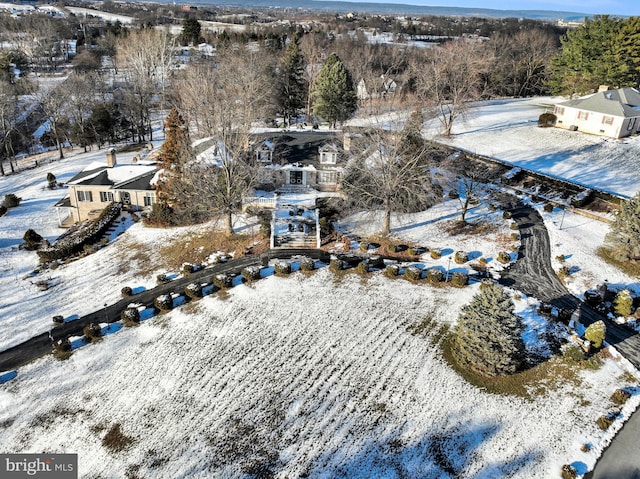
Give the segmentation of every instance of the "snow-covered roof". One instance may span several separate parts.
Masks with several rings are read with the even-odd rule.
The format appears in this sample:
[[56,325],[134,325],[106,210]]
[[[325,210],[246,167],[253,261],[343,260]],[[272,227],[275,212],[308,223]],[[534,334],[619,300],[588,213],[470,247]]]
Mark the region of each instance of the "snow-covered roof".
[[[156,164],[143,164],[139,163],[133,164],[117,164],[113,167],[108,167],[102,162],[93,162],[87,166],[84,170],[77,174],[66,183],[69,185],[101,185],[119,188],[123,185],[153,174],[157,169]],[[147,188],[138,188],[142,190]]]
[[640,117],[640,93],[637,89],[631,88],[620,88],[622,89],[603,91],[581,98],[559,103],[558,106],[563,106],[615,116],[630,117]]

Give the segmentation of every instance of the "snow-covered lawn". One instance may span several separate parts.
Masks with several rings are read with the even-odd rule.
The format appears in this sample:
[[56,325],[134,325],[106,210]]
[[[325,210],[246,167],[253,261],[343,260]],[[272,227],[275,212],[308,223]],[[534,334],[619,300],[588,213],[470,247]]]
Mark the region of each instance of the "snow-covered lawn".
[[[127,472],[142,477],[246,477],[271,470],[275,477],[352,478],[390,477],[529,478],[557,477],[562,464],[573,463],[584,473],[640,401],[636,393],[623,409],[623,417],[604,433],[594,423],[612,407],[609,398],[617,387],[638,386],[638,373],[614,352],[597,371],[580,371],[581,384],[549,381],[530,400],[488,393],[465,382],[445,362],[433,336],[440,325],[454,325],[460,309],[478,291],[478,282],[462,289],[414,284],[402,278],[390,279],[377,272],[364,278],[352,272],[336,277],[325,267],[312,274],[295,273],[286,278],[271,276],[250,285],[237,285],[226,294],[215,294],[162,315],[146,318],[138,328],[123,328],[98,343],[81,347],[65,362],[47,356],[19,369],[16,377],[0,386],[0,441],[9,452],[79,452],[80,477],[123,477]],[[151,288],[160,269],[144,266],[145,276],[137,273],[136,247],[156,252],[170,238],[189,229],[161,230],[134,224],[105,249],[45,274],[57,284],[44,293],[24,277],[38,265],[35,253],[17,250],[25,230],[31,227],[50,240],[60,233],[52,206],[65,191],[43,189],[49,170],[62,182],[105,153],[98,151],[0,179],[0,195],[15,193],[24,200],[0,220],[0,349],[8,347],[51,327],[52,315],[80,316],[119,300],[122,286]],[[469,212],[469,219],[491,221],[496,227],[481,235],[449,235],[447,225],[459,216],[455,201],[448,201],[425,212],[392,218],[393,234],[400,240],[442,250],[442,259],[420,258],[420,266],[469,271],[469,264],[458,265],[449,260],[458,249],[486,258],[496,273],[503,267],[493,258],[516,243],[509,239],[508,222],[497,212],[478,207]],[[572,277],[571,289],[578,293],[604,279],[615,285],[635,283],[594,256],[608,226],[567,212],[559,230],[560,213],[543,214],[550,232],[553,256],[567,254],[567,264],[581,268]],[[512,291],[518,311],[528,324],[527,344],[544,352],[544,343],[535,336],[547,323],[536,312],[537,301]],[[380,230],[381,216],[356,214],[340,226],[362,237]],[[103,440],[110,430],[124,449],[116,451]],[[434,322],[419,335],[414,331],[427,317]],[[589,452],[579,450],[587,443],[593,446]]]

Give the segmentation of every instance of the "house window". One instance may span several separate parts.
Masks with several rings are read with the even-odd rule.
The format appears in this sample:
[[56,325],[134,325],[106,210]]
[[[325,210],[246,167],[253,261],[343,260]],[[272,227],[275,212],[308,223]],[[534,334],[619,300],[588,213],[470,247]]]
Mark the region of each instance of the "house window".
[[[628,127],[628,131],[632,131],[634,127],[636,120],[636,118],[631,118],[629,121]],[[640,124],[639,127],[640,129]]]
[[338,153],[334,152],[323,151],[320,155],[320,163],[323,164],[336,164],[337,160],[337,154]]
[[154,196],[150,195],[145,195],[143,199],[145,208],[146,207],[151,206],[155,203],[155,199]]
[[579,111],[578,115],[578,119],[581,120],[587,120],[588,118],[588,112],[583,111]]
[[88,191],[77,191],[77,197],[79,202],[92,202],[92,192]]
[[292,184],[303,184],[303,172],[301,171],[291,171],[290,174],[290,179],[289,183]]
[[321,184],[336,184],[337,182],[337,173],[333,171],[322,171],[318,172],[318,183]]
[[609,116],[603,116],[603,118],[602,123],[606,125],[612,125],[614,121],[614,118]]
[[556,106],[555,109],[555,114],[560,115],[564,115],[564,107],[560,107]]
[[256,152],[257,160],[258,162],[267,163],[271,163],[272,159],[272,154],[271,150],[267,149],[261,149]]
[[111,192],[100,192],[100,201],[103,202],[113,202],[114,198],[113,193]]

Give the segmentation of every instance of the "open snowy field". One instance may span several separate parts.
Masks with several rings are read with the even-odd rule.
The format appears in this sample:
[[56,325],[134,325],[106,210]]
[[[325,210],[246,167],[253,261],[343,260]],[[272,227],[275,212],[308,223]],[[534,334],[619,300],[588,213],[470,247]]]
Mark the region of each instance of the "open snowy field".
[[[490,394],[466,383],[445,363],[437,344],[439,326],[455,324],[460,309],[478,291],[478,283],[462,289],[413,284],[401,278],[391,280],[375,272],[365,279],[351,272],[339,278],[324,268],[308,276],[298,272],[287,278],[269,276],[253,285],[240,285],[168,313],[146,319],[138,328],[121,328],[98,343],[81,347],[65,362],[47,356],[19,369],[16,379],[0,384],[0,442],[11,452],[79,452],[80,477],[230,477],[254,477],[271,471],[274,477],[349,478],[497,478],[558,478],[561,464],[572,463],[585,473],[640,401],[636,393],[624,408],[622,417],[605,433],[594,422],[613,406],[609,398],[617,387],[639,387],[638,372],[614,353],[597,371],[579,371],[580,384],[559,380],[540,385],[531,400]],[[158,271],[139,276],[133,246],[155,251],[170,238],[191,229],[149,229],[136,222],[105,249],[45,274],[56,285],[43,293],[24,276],[37,266],[37,254],[17,249],[25,230],[31,227],[50,240],[60,234],[53,205],[65,191],[43,189],[49,170],[62,182],[91,162],[104,159],[104,152],[92,152],[0,179],[0,196],[14,192],[24,201],[0,219],[0,348],[6,348],[51,327],[51,316],[78,317],[119,300],[122,286],[153,288]],[[448,235],[446,226],[459,215],[456,201],[448,201],[422,213],[392,217],[393,236],[443,251],[442,259],[421,258],[420,266],[457,270],[470,268],[448,260],[458,249],[486,259],[498,273],[497,252],[511,247],[508,224],[499,213],[477,207],[467,217],[496,224],[486,235]],[[638,288],[637,282],[600,261],[595,254],[608,228],[606,224],[559,211],[543,214],[551,237],[552,257],[563,254],[575,271],[568,287],[577,293],[606,279],[612,285]],[[537,300],[512,292],[518,312],[529,326],[525,337],[531,350],[544,349],[543,335],[546,321],[535,313]],[[381,230],[377,215],[355,215],[341,223],[344,229],[361,237]],[[238,218],[238,225],[251,224],[251,219]],[[580,451],[583,444],[591,444],[590,452]]]

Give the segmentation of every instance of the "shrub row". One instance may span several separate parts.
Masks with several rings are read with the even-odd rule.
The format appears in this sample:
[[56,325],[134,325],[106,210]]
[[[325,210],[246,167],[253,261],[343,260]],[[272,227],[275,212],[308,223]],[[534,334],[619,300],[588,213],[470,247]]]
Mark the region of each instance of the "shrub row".
[[81,251],[85,245],[95,242],[103,235],[111,223],[120,215],[121,211],[122,205],[114,202],[107,206],[98,218],[55,242],[52,246],[45,248],[39,250],[37,254],[42,262],[48,262],[67,258]]

